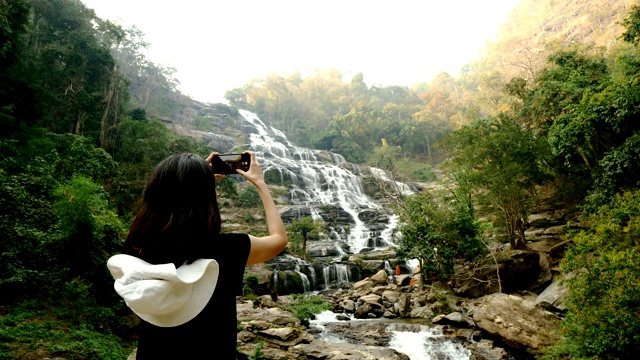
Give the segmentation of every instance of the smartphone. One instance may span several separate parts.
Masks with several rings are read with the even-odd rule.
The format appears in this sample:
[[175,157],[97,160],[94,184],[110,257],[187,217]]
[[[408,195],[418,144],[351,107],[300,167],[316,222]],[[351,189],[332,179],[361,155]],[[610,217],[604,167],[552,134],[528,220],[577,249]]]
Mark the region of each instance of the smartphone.
[[250,167],[250,153],[243,153],[241,154],[218,154],[213,157],[211,162],[214,173],[222,175],[231,174],[237,174],[236,169],[239,169],[244,171],[248,171]]

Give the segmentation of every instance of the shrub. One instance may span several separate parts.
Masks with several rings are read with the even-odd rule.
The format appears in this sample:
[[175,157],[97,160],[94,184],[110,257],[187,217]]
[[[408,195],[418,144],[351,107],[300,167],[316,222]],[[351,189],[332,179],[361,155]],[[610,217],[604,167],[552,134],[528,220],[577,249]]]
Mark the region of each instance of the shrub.
[[259,206],[261,202],[260,197],[256,189],[252,186],[251,186],[242,191],[238,198],[237,205],[243,208],[253,208]]

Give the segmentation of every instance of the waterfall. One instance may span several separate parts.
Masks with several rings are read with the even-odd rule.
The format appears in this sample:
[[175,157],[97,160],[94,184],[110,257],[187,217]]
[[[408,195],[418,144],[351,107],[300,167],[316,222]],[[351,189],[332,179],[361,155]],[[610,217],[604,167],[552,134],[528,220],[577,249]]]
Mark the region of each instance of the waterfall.
[[327,266],[323,267],[323,276],[325,284],[325,289],[328,289],[331,278],[331,271],[332,267],[330,266]]
[[337,276],[338,283],[339,282],[349,282],[349,270],[347,265],[343,264],[337,264],[335,265]]
[[395,273],[394,269],[392,268],[388,260],[385,260],[384,263],[384,268],[385,272],[389,275],[391,275]]
[[278,287],[278,270],[274,270],[272,275],[273,279],[273,284],[272,288],[275,289],[279,288]]
[[316,276],[315,269],[314,270],[313,266],[308,266],[308,270],[311,277],[311,282],[312,280],[313,287],[315,287],[316,280]]
[[296,264],[295,269],[296,273],[297,273],[300,275],[303,285],[304,292],[307,292],[311,290],[310,282],[308,278],[305,274],[301,272],[300,264]]
[[348,265],[344,264],[330,264],[330,265],[323,267],[323,275],[325,284],[325,288],[329,288],[332,283],[342,283],[350,281],[349,270]]
[[[364,210],[374,211],[385,216],[387,222],[392,219],[384,208],[364,193],[362,175],[357,166],[352,166],[359,174],[356,174],[348,169],[349,165],[341,155],[325,152],[331,156],[321,156],[318,151],[296,146],[290,142],[282,132],[267,125],[255,114],[241,109],[240,113],[246,121],[242,126],[249,135],[250,147],[259,157],[266,179],[278,182],[289,187],[289,199],[294,208],[306,208],[305,212],[298,209],[297,217],[304,215],[317,219],[330,220],[332,224],[327,224],[330,236],[336,240],[345,240],[354,254],[367,247],[372,236],[379,234],[387,245],[392,244],[391,235],[398,221],[380,225],[381,217],[376,218],[376,226],[386,228],[380,233],[368,228],[368,224],[358,216]],[[384,181],[391,181],[382,169],[370,169],[373,176]],[[405,191],[406,185],[398,183],[393,185]],[[330,213],[333,208],[338,215]]]

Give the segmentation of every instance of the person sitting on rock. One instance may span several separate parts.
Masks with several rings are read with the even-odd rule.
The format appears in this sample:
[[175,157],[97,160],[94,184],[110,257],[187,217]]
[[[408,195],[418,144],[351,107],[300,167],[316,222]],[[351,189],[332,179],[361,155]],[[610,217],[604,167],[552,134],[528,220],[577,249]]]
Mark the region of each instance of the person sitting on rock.
[[258,237],[245,234],[227,233],[221,234],[221,220],[216,197],[216,179],[225,177],[214,173],[210,163],[217,154],[212,153],[206,160],[198,155],[186,153],[170,156],[159,163],[149,178],[125,244],[123,253],[109,258],[107,265],[115,280],[114,288],[127,304],[142,320],[138,340],[137,359],[235,359],[237,324],[236,295],[240,293],[245,266],[266,261],[274,257],[286,247],[288,241],[284,225],[263,177],[261,168],[254,153],[248,152],[250,156],[250,167],[248,171],[235,170],[256,188],[263,203],[269,235]]

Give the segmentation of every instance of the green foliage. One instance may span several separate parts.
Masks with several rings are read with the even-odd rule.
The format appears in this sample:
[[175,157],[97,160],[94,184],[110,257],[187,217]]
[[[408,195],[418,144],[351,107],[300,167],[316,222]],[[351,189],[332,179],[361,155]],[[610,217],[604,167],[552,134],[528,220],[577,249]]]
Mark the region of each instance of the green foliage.
[[117,214],[112,210],[108,200],[108,195],[102,187],[83,177],[75,177],[67,184],[59,186],[53,193],[59,198],[54,205],[58,219],[57,226],[59,237],[51,246],[53,251],[52,255],[63,264],[74,264],[69,267],[71,276],[86,276],[93,280],[105,279],[106,272],[103,265],[108,254],[113,254],[122,248],[122,239],[125,229]]
[[287,232],[291,235],[292,247],[293,253],[298,255],[303,258],[307,258],[306,249],[306,243],[310,240],[318,240],[320,233],[324,230],[324,226],[322,220],[314,220],[310,217],[306,217],[294,221],[287,225]]
[[585,220],[589,225],[589,229],[578,233],[572,239],[575,245],[571,247],[562,265],[566,272],[577,271],[576,276],[569,280],[570,292],[567,301],[568,313],[563,322],[563,333],[566,338],[549,353],[559,358],[558,354],[573,358],[634,358],[640,356],[640,191],[634,190],[614,197],[609,204],[602,206],[594,213],[587,215]]
[[255,348],[253,353],[250,357],[250,359],[255,360],[267,360],[267,358],[262,352],[262,350],[264,346],[264,342],[260,341],[256,347]]
[[250,291],[249,292],[252,294],[258,294],[259,286],[259,280],[256,274],[246,274],[244,278],[245,284],[245,289]]
[[432,275],[446,281],[452,273],[455,259],[462,258],[469,260],[476,258],[483,253],[484,247],[478,238],[478,228],[466,204],[444,201],[427,193],[407,197],[404,201],[400,213],[400,221],[399,230],[401,234],[397,248],[398,256],[407,259],[418,259],[422,265],[423,278],[428,279]]
[[237,199],[239,196],[235,181],[230,177],[225,177],[221,179],[216,179],[216,189],[219,191],[221,196],[226,198],[233,199]]
[[451,134],[447,141],[454,155],[450,165],[451,172],[458,178],[458,182],[468,184],[482,205],[500,209],[506,234],[513,248],[525,246],[522,219],[526,219],[531,212],[536,199],[535,192],[538,185],[544,184],[548,176],[542,164],[545,156],[549,151],[545,140],[522,127],[514,118],[502,116],[500,117],[476,121]]
[[284,309],[291,312],[295,316],[302,321],[308,323],[308,320],[313,319],[315,316],[323,311],[332,309],[333,307],[332,303],[317,295],[301,294],[292,294],[292,299],[294,300],[294,304],[285,306]]
[[[79,323],[70,328],[67,319],[46,312],[45,308],[40,300],[32,300],[11,308],[9,313],[0,315],[0,359],[14,359],[22,356],[27,353],[39,353],[43,352],[52,356],[73,359],[85,359],[89,357],[93,359],[124,359],[131,353],[134,344],[123,340],[109,331],[106,327],[95,324]],[[59,310],[68,312],[81,311],[88,311],[89,309],[74,307]],[[95,325],[95,329],[90,328]]]
[[258,191],[252,186],[248,186],[245,190],[241,192],[236,203],[238,207],[247,208],[254,208],[258,207],[261,203],[260,197]]
[[640,6],[634,4],[622,24],[626,27],[626,31],[624,32],[622,37],[624,41],[637,45],[640,41]]

